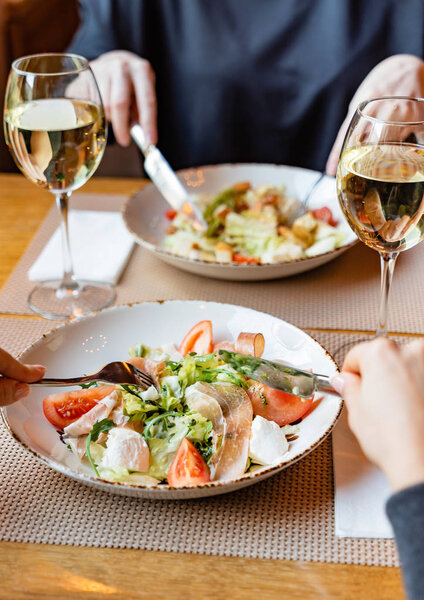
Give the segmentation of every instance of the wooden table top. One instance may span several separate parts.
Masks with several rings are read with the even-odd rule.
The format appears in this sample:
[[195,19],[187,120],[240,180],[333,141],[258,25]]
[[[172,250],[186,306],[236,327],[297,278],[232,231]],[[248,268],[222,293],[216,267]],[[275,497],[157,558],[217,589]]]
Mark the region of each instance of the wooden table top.
[[[296,600],[336,599],[341,600],[401,600],[404,596],[399,569],[393,568],[303,562],[222,557],[125,549],[108,549],[0,542],[0,600],[33,598],[62,600],[73,599],[134,599],[149,598],[173,600],[207,600],[260,598],[266,600],[289,598]],[[22,175],[0,175],[0,286],[3,286],[53,202],[52,196],[28,182]],[[131,194],[146,183],[141,179],[124,179],[93,178],[83,188],[83,192]]]

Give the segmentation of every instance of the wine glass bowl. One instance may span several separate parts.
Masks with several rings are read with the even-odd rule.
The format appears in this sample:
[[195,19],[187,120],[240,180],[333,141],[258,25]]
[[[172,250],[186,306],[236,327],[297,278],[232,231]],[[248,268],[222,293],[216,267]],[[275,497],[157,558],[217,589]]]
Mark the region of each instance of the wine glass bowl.
[[424,100],[418,98],[388,97],[374,99],[361,103],[358,107],[347,132],[339,161],[337,176],[337,189],[341,208],[350,226],[363,242],[380,253],[382,269],[380,309],[377,335],[386,335],[387,303],[395,261],[399,253],[418,244],[424,238]]
[[4,122],[5,137],[10,151],[18,167],[30,181],[54,194],[61,217],[63,244],[63,277],[61,281],[43,282],[32,291],[28,301],[34,311],[48,318],[76,317],[93,312],[110,304],[114,298],[113,288],[108,284],[77,281],[74,276],[68,236],[68,201],[71,193],[83,185],[97,169],[105,150],[107,130],[103,106],[97,83],[86,59],[78,55],[53,53],[28,56],[15,60],[12,66],[6,91]]

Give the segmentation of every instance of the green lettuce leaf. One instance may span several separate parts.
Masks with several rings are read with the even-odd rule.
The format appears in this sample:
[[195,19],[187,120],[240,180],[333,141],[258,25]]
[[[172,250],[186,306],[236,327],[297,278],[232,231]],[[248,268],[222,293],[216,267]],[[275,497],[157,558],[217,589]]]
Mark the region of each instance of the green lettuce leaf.
[[[162,480],[166,478],[170,465],[183,438],[186,437],[198,448],[206,461],[209,459],[212,453],[212,439],[211,435],[212,427],[212,423],[197,412],[191,411],[181,415],[169,414],[158,419],[148,430],[147,442],[149,446],[150,454],[150,467],[148,473],[151,476]],[[144,436],[149,423],[147,423],[143,434]]]

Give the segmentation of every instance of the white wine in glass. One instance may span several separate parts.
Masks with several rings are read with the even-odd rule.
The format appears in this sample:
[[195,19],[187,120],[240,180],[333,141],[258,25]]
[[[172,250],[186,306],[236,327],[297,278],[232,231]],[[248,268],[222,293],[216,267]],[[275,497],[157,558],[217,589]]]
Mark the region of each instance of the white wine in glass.
[[338,194],[341,207],[352,229],[363,242],[380,253],[381,261],[381,287],[379,317],[376,335],[386,335],[387,307],[394,266],[399,253],[414,246],[424,238],[424,99],[392,97],[370,100],[359,105],[347,132],[338,166],[337,181]]
[[42,54],[20,58],[13,63],[6,92],[4,123],[6,141],[17,166],[31,181],[55,194],[61,217],[64,274],[62,280],[44,282],[34,288],[28,299],[29,306],[36,312],[48,318],[79,317],[93,312],[110,304],[114,298],[114,290],[110,285],[76,280],[74,276],[68,236],[68,202],[71,192],[83,185],[96,170],[102,158],[106,143],[106,126],[104,112],[99,91],[93,74],[86,59],[73,54]]

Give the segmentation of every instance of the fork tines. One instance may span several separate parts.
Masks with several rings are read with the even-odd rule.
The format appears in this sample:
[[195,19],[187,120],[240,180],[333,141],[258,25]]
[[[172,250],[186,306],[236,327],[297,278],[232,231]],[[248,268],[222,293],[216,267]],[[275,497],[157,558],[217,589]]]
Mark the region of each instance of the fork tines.
[[138,383],[140,386],[144,386],[147,388],[153,386],[155,386],[155,383],[151,376],[141,370],[133,365],[133,371]]

